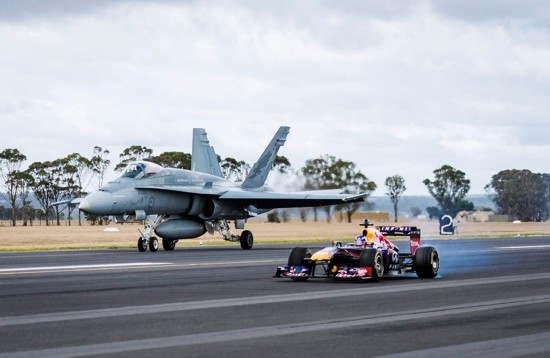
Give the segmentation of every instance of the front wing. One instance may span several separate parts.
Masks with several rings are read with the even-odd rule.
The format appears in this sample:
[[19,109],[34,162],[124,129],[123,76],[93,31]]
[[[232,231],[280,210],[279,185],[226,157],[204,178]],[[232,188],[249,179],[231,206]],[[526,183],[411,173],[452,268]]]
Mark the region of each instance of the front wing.
[[[274,276],[274,277],[279,278],[308,279],[306,278],[333,278],[356,279],[364,279],[372,277],[372,268],[368,267],[360,267],[344,266],[340,267],[334,272],[329,269],[328,262],[322,261],[311,261],[312,266],[282,266],[278,267]],[[316,273],[320,268],[324,271],[320,274]]]

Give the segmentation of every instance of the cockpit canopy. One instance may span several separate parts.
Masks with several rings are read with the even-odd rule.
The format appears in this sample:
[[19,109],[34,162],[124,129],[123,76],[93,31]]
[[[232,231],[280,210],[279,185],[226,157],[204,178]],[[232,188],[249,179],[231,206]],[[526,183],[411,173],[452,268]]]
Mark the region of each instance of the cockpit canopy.
[[143,161],[137,161],[131,163],[125,168],[120,177],[121,178],[132,178],[137,179],[155,174],[161,171],[163,167],[157,164],[151,162]]

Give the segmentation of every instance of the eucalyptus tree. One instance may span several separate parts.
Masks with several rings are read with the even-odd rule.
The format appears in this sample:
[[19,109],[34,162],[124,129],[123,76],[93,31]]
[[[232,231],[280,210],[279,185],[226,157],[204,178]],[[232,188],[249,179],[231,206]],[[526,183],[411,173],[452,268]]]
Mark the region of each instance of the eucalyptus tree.
[[94,174],[98,180],[98,189],[102,187],[105,175],[108,168],[111,162],[108,158],[109,153],[110,154],[109,150],[103,148],[95,145],[92,158],[90,160],[91,167]]
[[385,179],[385,185],[387,190],[385,194],[389,196],[390,200],[392,201],[394,212],[394,222],[398,222],[398,204],[401,197],[406,190],[405,181],[403,177],[397,174],[392,176]]
[[21,214],[23,222],[23,226],[28,226],[29,220],[32,227],[32,223],[34,210],[31,203],[30,196],[33,180],[32,176],[26,171],[17,171],[9,180],[14,180],[18,182],[17,186],[18,188],[18,196],[20,200],[21,204]]
[[281,156],[277,155],[274,161],[273,165],[273,169],[277,171],[278,173],[283,174],[288,174],[292,169],[291,163],[290,162],[285,156]]
[[[340,160],[335,163],[335,170],[339,173],[337,181],[340,187],[344,188],[344,193],[355,194],[362,193],[366,195],[365,201],[376,188],[378,186],[359,170],[357,170],[356,163],[349,161]],[[343,204],[336,206],[337,210],[346,212],[347,222],[351,223],[353,214],[364,204],[360,202]]]
[[19,172],[24,161],[27,159],[25,155],[21,153],[18,149],[9,148],[0,152],[0,177],[4,183],[4,187],[6,191],[11,208],[11,217],[12,225],[16,226],[16,219],[17,199],[21,183],[17,178]]
[[443,165],[442,167],[433,171],[434,175],[434,180],[426,179],[423,182],[426,186],[430,194],[433,196],[441,210],[442,214],[448,214],[453,217],[460,211],[466,208],[474,207],[472,203],[464,199],[470,189],[470,180],[466,178],[465,173],[460,170],[456,169],[449,165]]
[[120,161],[115,167],[115,171],[119,172],[123,170],[128,164],[135,161],[144,160],[148,160],[152,157],[153,150],[144,146],[138,145],[133,145],[123,150],[124,151],[119,155]]
[[244,180],[250,170],[250,165],[244,161],[239,161],[230,157],[228,157],[220,161],[220,166],[222,173],[227,180],[233,180],[239,182]]
[[72,153],[65,158],[65,164],[69,170],[73,172],[74,176],[75,187],[78,191],[73,194],[78,197],[85,195],[93,177],[94,172],[92,162],[92,160],[87,158],[83,156],[78,153]]
[[[93,165],[91,160],[77,153],[73,153],[60,160],[61,169],[61,173],[63,177],[63,185],[65,189],[65,196],[70,197],[84,197],[87,193],[87,189],[94,175]],[[71,215],[76,206],[68,204],[66,206],[69,225],[71,224]],[[79,225],[81,224],[80,215],[79,213],[78,218]],[[55,213],[59,216],[58,212]]]
[[[307,160],[301,171],[305,179],[305,190],[343,189],[345,193],[353,194],[364,193],[368,196],[376,189],[376,184],[368,179],[361,171],[356,169],[356,164],[350,161],[342,160],[328,154],[318,158]],[[351,222],[352,215],[359,209],[362,203],[338,204],[337,209],[346,212],[348,222]],[[332,206],[322,208],[325,212],[327,222],[330,222],[332,218]],[[314,207],[314,220],[317,221],[317,211]]]
[[55,215],[56,222],[59,227],[60,224],[60,215],[62,211],[59,205],[53,206],[51,205],[56,202],[66,200],[75,196],[75,193],[79,191],[78,185],[76,183],[76,177],[77,169],[70,161],[67,157],[54,160],[55,161],[37,162],[30,165],[27,171],[33,178],[32,185],[35,197],[42,208],[43,208],[46,215],[46,225],[49,225],[49,214],[52,208]]
[[511,216],[512,218],[524,221],[546,221],[549,217],[550,183],[550,176],[547,174],[538,174],[526,169],[522,170],[504,170],[492,176],[491,182],[485,188],[491,198],[498,208],[500,213]]
[[33,179],[31,186],[36,200],[43,210],[46,218],[46,226],[49,226],[49,215],[51,207],[51,204],[55,202],[54,195],[55,190],[54,188],[56,180],[56,173],[54,172],[52,162],[46,161],[48,162],[35,162],[31,164],[27,170],[27,172]]
[[[333,189],[335,187],[329,183],[326,177],[329,170],[330,164],[329,162],[335,161],[335,157],[327,155],[321,157],[307,160],[301,170],[301,172],[305,179],[304,190],[310,190]],[[312,207],[312,210],[315,222],[318,222],[318,207]]]
[[181,169],[187,169],[187,170],[191,169],[191,154],[183,152],[175,151],[169,152],[164,152],[157,156],[151,156],[150,161],[165,167],[169,167]]

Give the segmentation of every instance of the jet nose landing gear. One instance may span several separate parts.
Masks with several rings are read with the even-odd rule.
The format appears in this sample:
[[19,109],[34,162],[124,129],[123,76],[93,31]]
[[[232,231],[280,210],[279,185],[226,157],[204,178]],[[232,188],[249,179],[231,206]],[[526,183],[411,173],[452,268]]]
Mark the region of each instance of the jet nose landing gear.
[[159,246],[158,239],[155,237],[150,237],[148,240],[142,237],[141,236],[138,240],[137,246],[139,251],[144,253],[147,249],[148,246],[151,252],[155,252],[158,250]]
[[151,235],[155,228],[164,220],[164,216],[159,214],[151,225],[146,224],[144,231],[142,232],[138,229],[142,237],[138,238],[137,247],[140,252],[145,252],[148,246],[151,252],[156,252],[159,247],[159,243],[157,238]]
[[145,252],[147,250],[147,246],[148,246],[147,240],[142,237],[141,236],[138,240],[137,245],[138,250],[141,252]]

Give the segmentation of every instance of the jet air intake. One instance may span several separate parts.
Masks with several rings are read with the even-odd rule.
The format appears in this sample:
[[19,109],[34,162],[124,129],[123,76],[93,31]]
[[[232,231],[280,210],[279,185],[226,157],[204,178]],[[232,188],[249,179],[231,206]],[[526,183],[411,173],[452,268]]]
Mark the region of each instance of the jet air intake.
[[247,218],[251,216],[237,203],[228,203],[213,199],[204,199],[200,213],[198,215],[201,219],[205,220],[226,219],[230,219],[234,220]]
[[176,220],[170,220],[165,222],[161,224],[155,229],[155,233],[163,239],[172,240],[186,239],[198,237],[202,235],[206,232],[206,228],[203,221],[199,221],[178,219]]
[[222,205],[216,200],[208,199],[204,201],[204,205],[202,211],[199,215],[200,218],[206,220],[210,219],[217,215],[221,213],[222,209]]

